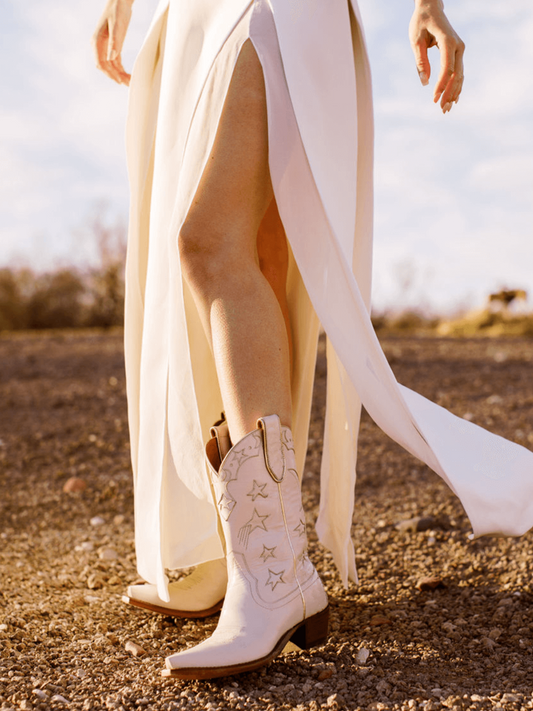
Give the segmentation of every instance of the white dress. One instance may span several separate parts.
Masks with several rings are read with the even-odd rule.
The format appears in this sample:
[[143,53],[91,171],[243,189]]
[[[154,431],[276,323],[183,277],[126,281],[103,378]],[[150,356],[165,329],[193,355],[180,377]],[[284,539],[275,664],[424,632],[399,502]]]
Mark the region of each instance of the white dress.
[[370,73],[357,0],[162,0],[133,69],[126,140],[131,193],[130,231],[128,241],[125,345],[129,416],[135,491],[136,546],[139,572],[144,579],[158,585],[159,596],[168,600],[166,570],[190,566],[223,556],[204,460],[204,442],[222,407],[213,359],[190,293],[181,276],[176,238],[192,201],[212,145],[236,59],[245,40],[252,39],[265,75],[269,131],[269,163],[275,195],[291,251],[287,289],[294,345],[293,396],[295,443],[300,473],[305,460],[319,322],[328,334],[328,384],[318,532],[321,542],[331,550],[344,583],[357,578],[350,532],[353,514],[357,440],[361,402],[382,430],[439,474],[460,498],[477,536],[492,533],[518,536],[533,526],[533,453],[458,417],[397,383],[374,333],[369,316],[371,280],[373,128]]

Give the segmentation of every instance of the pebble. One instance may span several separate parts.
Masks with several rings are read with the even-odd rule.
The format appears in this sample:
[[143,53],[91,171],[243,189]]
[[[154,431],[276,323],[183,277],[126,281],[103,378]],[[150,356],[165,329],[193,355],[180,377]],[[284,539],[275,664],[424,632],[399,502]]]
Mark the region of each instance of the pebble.
[[90,519],[90,523],[92,526],[97,527],[105,524],[105,520],[103,517],[99,516],[95,516]]
[[80,552],[90,552],[94,550],[94,543],[90,541],[85,541],[75,546],[75,551]]
[[497,643],[492,639],[488,637],[482,637],[481,642],[483,646],[484,647],[489,650],[493,650]]
[[83,479],[76,477],[70,477],[63,486],[63,491],[66,493],[75,493],[84,491],[87,487],[87,483]]
[[501,704],[512,703],[520,703],[523,699],[523,695],[521,694],[508,693],[504,693],[500,701]]
[[488,636],[489,636],[489,638],[495,641],[501,636],[502,632],[503,631],[499,628],[493,628],[490,632]]
[[40,689],[36,688],[31,692],[39,699],[45,702],[48,698],[48,694],[44,691]]
[[357,653],[355,657],[355,661],[358,663],[356,664],[365,665],[370,655],[370,651],[369,650],[365,648],[361,648]]
[[96,573],[94,573],[88,576],[87,583],[87,588],[94,590],[102,588],[104,586],[104,582],[103,577]]
[[59,694],[55,694],[57,695],[52,696],[51,701],[61,703],[68,704],[69,702],[66,698]]
[[335,672],[331,669],[325,669],[320,672],[318,677],[318,681],[323,681],[332,677],[334,673]]
[[118,559],[118,554],[116,550],[112,548],[103,548],[99,550],[98,555],[100,560],[110,561]]
[[143,647],[136,643],[132,641],[127,641],[125,645],[125,651],[131,654],[136,657],[144,655],[146,652]]
[[392,621],[388,618],[382,615],[375,615],[370,619],[369,624],[372,626],[376,626],[387,625],[392,624]]
[[114,516],[113,523],[117,526],[122,526],[125,520],[125,516],[122,514],[118,514]]
[[436,577],[424,577],[419,579],[416,585],[416,588],[421,591],[428,591],[436,589],[445,587],[443,581],[440,577],[434,576]]
[[413,532],[420,532],[427,531],[434,528],[439,528],[438,523],[434,517],[430,516],[426,516],[424,517],[417,517],[410,519],[401,521],[394,527],[399,531],[404,533]]
[[489,405],[498,405],[503,403],[503,399],[501,396],[497,395],[492,395],[486,398],[486,403]]

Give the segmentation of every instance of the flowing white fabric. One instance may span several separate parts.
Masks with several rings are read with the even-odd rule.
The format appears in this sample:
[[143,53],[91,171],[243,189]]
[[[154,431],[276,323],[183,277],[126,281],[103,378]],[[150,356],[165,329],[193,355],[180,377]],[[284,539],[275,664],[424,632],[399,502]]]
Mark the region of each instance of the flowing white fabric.
[[213,359],[191,296],[181,277],[176,241],[209,155],[237,57],[245,40],[251,38],[262,64],[267,92],[270,167],[275,196],[292,252],[287,289],[294,343],[293,400],[295,416],[293,429],[299,470],[304,468],[319,320],[328,335],[328,390],[318,529],[320,539],[332,552],[344,582],[357,579],[350,532],[354,500],[356,450],[361,400],[380,428],[438,473],[461,499],[477,535],[492,533],[520,535],[533,525],[533,453],[455,416],[398,384],[379,345],[369,318],[371,260],[373,131],[370,74],[356,0],[162,0],[132,75],[127,135],[129,172],[132,196],[128,247],[125,339],[129,414],[135,489],[136,546],[139,572],[148,582],[157,583],[160,597],[168,599],[166,569],[185,567],[223,556],[204,462],[203,443],[222,406]]

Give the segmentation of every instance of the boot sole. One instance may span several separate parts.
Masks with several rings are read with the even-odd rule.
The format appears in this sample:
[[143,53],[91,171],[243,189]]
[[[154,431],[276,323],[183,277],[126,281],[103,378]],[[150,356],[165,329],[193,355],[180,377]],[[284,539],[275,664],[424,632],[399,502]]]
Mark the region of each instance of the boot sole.
[[207,609],[196,611],[191,611],[169,608],[152,604],[132,598],[126,595],[122,595],[122,601],[127,604],[142,609],[172,617],[196,619],[205,618],[213,615],[221,610],[225,598],[223,598],[213,606]]
[[170,677],[182,680],[204,680],[235,675],[253,671],[271,662],[281,653],[288,642],[292,642],[301,649],[307,649],[324,644],[328,638],[329,618],[329,605],[324,610],[299,623],[284,634],[270,653],[259,659],[244,663],[229,666],[185,668],[177,669],[165,669],[160,673],[164,677]]

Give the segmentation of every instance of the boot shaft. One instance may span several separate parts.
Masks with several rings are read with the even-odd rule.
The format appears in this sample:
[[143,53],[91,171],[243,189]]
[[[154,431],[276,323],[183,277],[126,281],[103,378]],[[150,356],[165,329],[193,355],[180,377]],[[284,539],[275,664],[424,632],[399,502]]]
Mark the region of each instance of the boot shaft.
[[300,482],[296,468],[294,446],[290,429],[281,426],[277,415],[258,420],[258,428],[247,435],[229,451],[221,463],[219,443],[224,439],[224,433],[214,431],[215,437],[206,447],[215,498],[226,543],[230,581],[237,575],[244,576],[257,602],[266,607],[277,607],[300,595],[305,608],[304,590],[318,576],[307,556],[307,540],[304,511],[301,500]]

